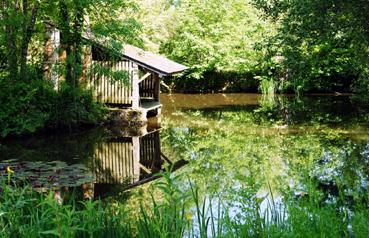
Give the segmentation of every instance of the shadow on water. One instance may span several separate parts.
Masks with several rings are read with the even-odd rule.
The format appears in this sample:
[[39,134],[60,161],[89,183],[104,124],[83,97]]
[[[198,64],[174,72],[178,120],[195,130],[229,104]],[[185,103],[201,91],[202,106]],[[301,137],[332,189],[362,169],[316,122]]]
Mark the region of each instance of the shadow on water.
[[239,113],[238,119],[244,114],[248,119],[257,124],[264,124],[265,122],[276,123],[286,125],[296,125],[317,123],[322,124],[329,124],[330,126],[341,125],[348,125],[354,123],[369,124],[369,103],[359,98],[353,96],[317,95],[304,96],[298,97],[290,95],[263,96],[258,94],[207,94],[201,95],[183,94],[163,95],[163,102],[169,106],[164,108],[163,114],[168,117],[175,118],[176,112],[181,111],[187,113],[200,113],[202,117],[218,120],[233,120],[229,117],[229,113]]
[[69,134],[36,136],[31,138],[8,141],[0,147],[1,158],[0,163],[0,174],[3,178],[7,178],[9,172],[8,167],[15,172],[11,175],[16,182],[24,181],[36,188],[43,190],[51,189],[57,192],[71,190],[67,188],[82,188],[84,198],[94,198],[115,195],[126,190],[154,180],[160,177],[159,173],[168,170],[174,171],[187,163],[183,160],[173,161],[161,152],[160,137],[160,128],[151,128],[140,131],[128,131],[121,128],[98,128],[76,134]]

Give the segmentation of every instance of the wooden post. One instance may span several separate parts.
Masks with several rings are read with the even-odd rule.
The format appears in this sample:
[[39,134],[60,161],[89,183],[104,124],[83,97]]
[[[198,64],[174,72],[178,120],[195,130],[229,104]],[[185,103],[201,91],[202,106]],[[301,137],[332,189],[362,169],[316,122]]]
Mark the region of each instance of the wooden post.
[[139,75],[138,68],[137,64],[134,64],[133,62],[132,69],[132,108],[135,109],[139,109],[140,105],[139,105],[140,100],[139,89]]
[[[80,77],[80,82],[85,85],[88,86],[90,80],[89,80],[88,76],[88,71],[92,64],[92,46],[89,44],[85,44],[82,48],[82,73]],[[83,18],[84,18],[84,22],[83,20],[86,30],[86,32],[87,36],[91,35],[90,19],[88,15],[84,15]]]
[[56,29],[56,27],[50,24],[46,24],[46,34],[45,51],[45,55],[44,74],[45,78],[53,82],[53,84],[56,91],[58,89],[59,73],[58,75],[57,65],[59,62],[60,37],[60,31]]
[[161,79],[159,75],[155,73],[154,76],[154,99],[158,101],[159,103],[160,101],[160,81]]
[[139,137],[132,137],[133,147],[133,182],[135,182],[139,181],[140,173],[140,144]]
[[84,45],[82,50],[83,52],[83,62],[82,73],[80,79],[81,83],[89,86],[88,84],[90,80],[89,80],[88,76],[88,71],[90,68],[92,64],[92,47],[89,45]]
[[159,167],[161,167],[162,163],[161,162],[161,148],[160,137],[160,133],[158,130],[156,133],[155,131],[153,135],[154,139],[154,152],[155,164]]

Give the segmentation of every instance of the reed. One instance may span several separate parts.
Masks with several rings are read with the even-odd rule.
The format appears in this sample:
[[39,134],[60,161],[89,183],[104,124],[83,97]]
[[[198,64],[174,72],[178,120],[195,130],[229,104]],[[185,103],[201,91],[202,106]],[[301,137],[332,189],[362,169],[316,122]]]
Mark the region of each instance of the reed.
[[[269,196],[264,198],[267,203],[267,209],[261,212],[260,201],[254,196],[248,196],[243,200],[242,206],[247,206],[249,210],[240,210],[236,220],[235,215],[230,215],[229,208],[223,203],[220,195],[203,195],[198,188],[192,181],[180,186],[177,182],[177,177],[164,172],[162,179],[150,185],[160,193],[160,199],[152,193],[150,202],[142,202],[137,216],[133,216],[124,203],[112,204],[107,201],[97,200],[78,201],[72,198],[61,204],[55,199],[53,193],[40,193],[27,186],[19,187],[3,182],[1,187],[0,206],[0,237],[142,237],[146,238],[157,237],[255,237],[366,237],[369,232],[368,224],[369,220],[369,209],[365,204],[351,208],[338,207],[333,205],[321,204],[318,199],[320,195],[313,192],[306,198],[297,198],[293,196],[286,196],[282,204],[275,201],[273,192],[269,188]],[[347,209],[353,209],[349,213]]]

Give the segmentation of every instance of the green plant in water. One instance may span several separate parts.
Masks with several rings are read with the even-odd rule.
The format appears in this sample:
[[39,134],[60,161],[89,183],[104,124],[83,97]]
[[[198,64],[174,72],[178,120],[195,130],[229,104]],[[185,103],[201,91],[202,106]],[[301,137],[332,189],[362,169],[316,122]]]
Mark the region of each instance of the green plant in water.
[[156,200],[153,194],[151,194],[151,201],[152,205],[148,208],[141,202],[140,209],[140,217],[138,220],[138,227],[141,232],[137,235],[140,237],[183,237],[185,231],[189,224],[190,223],[186,220],[185,207],[187,199],[187,195],[180,190],[175,184],[175,178],[171,178],[170,173],[162,173],[163,181],[160,181],[154,184],[155,188],[159,189],[163,196],[163,202],[159,203]]
[[276,91],[276,85],[275,81],[271,78],[266,77],[262,76],[264,77],[260,77],[260,81],[259,88],[262,93],[268,95],[274,95],[274,94]]

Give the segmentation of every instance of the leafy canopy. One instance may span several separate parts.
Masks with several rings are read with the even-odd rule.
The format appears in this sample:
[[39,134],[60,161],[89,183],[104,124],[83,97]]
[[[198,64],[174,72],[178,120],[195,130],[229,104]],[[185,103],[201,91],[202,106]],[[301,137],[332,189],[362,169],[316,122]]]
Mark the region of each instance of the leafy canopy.
[[355,91],[363,91],[368,90],[369,48],[369,26],[367,20],[369,16],[369,1],[361,1],[335,0],[329,1],[307,0],[254,0],[254,5],[263,10],[266,16],[279,23],[278,34],[274,37],[269,39],[269,45],[273,45],[270,58],[279,55],[285,57],[281,64],[281,69],[274,75],[279,84],[281,91],[290,90],[297,92],[316,90],[326,91],[337,90],[349,91],[351,86]]

